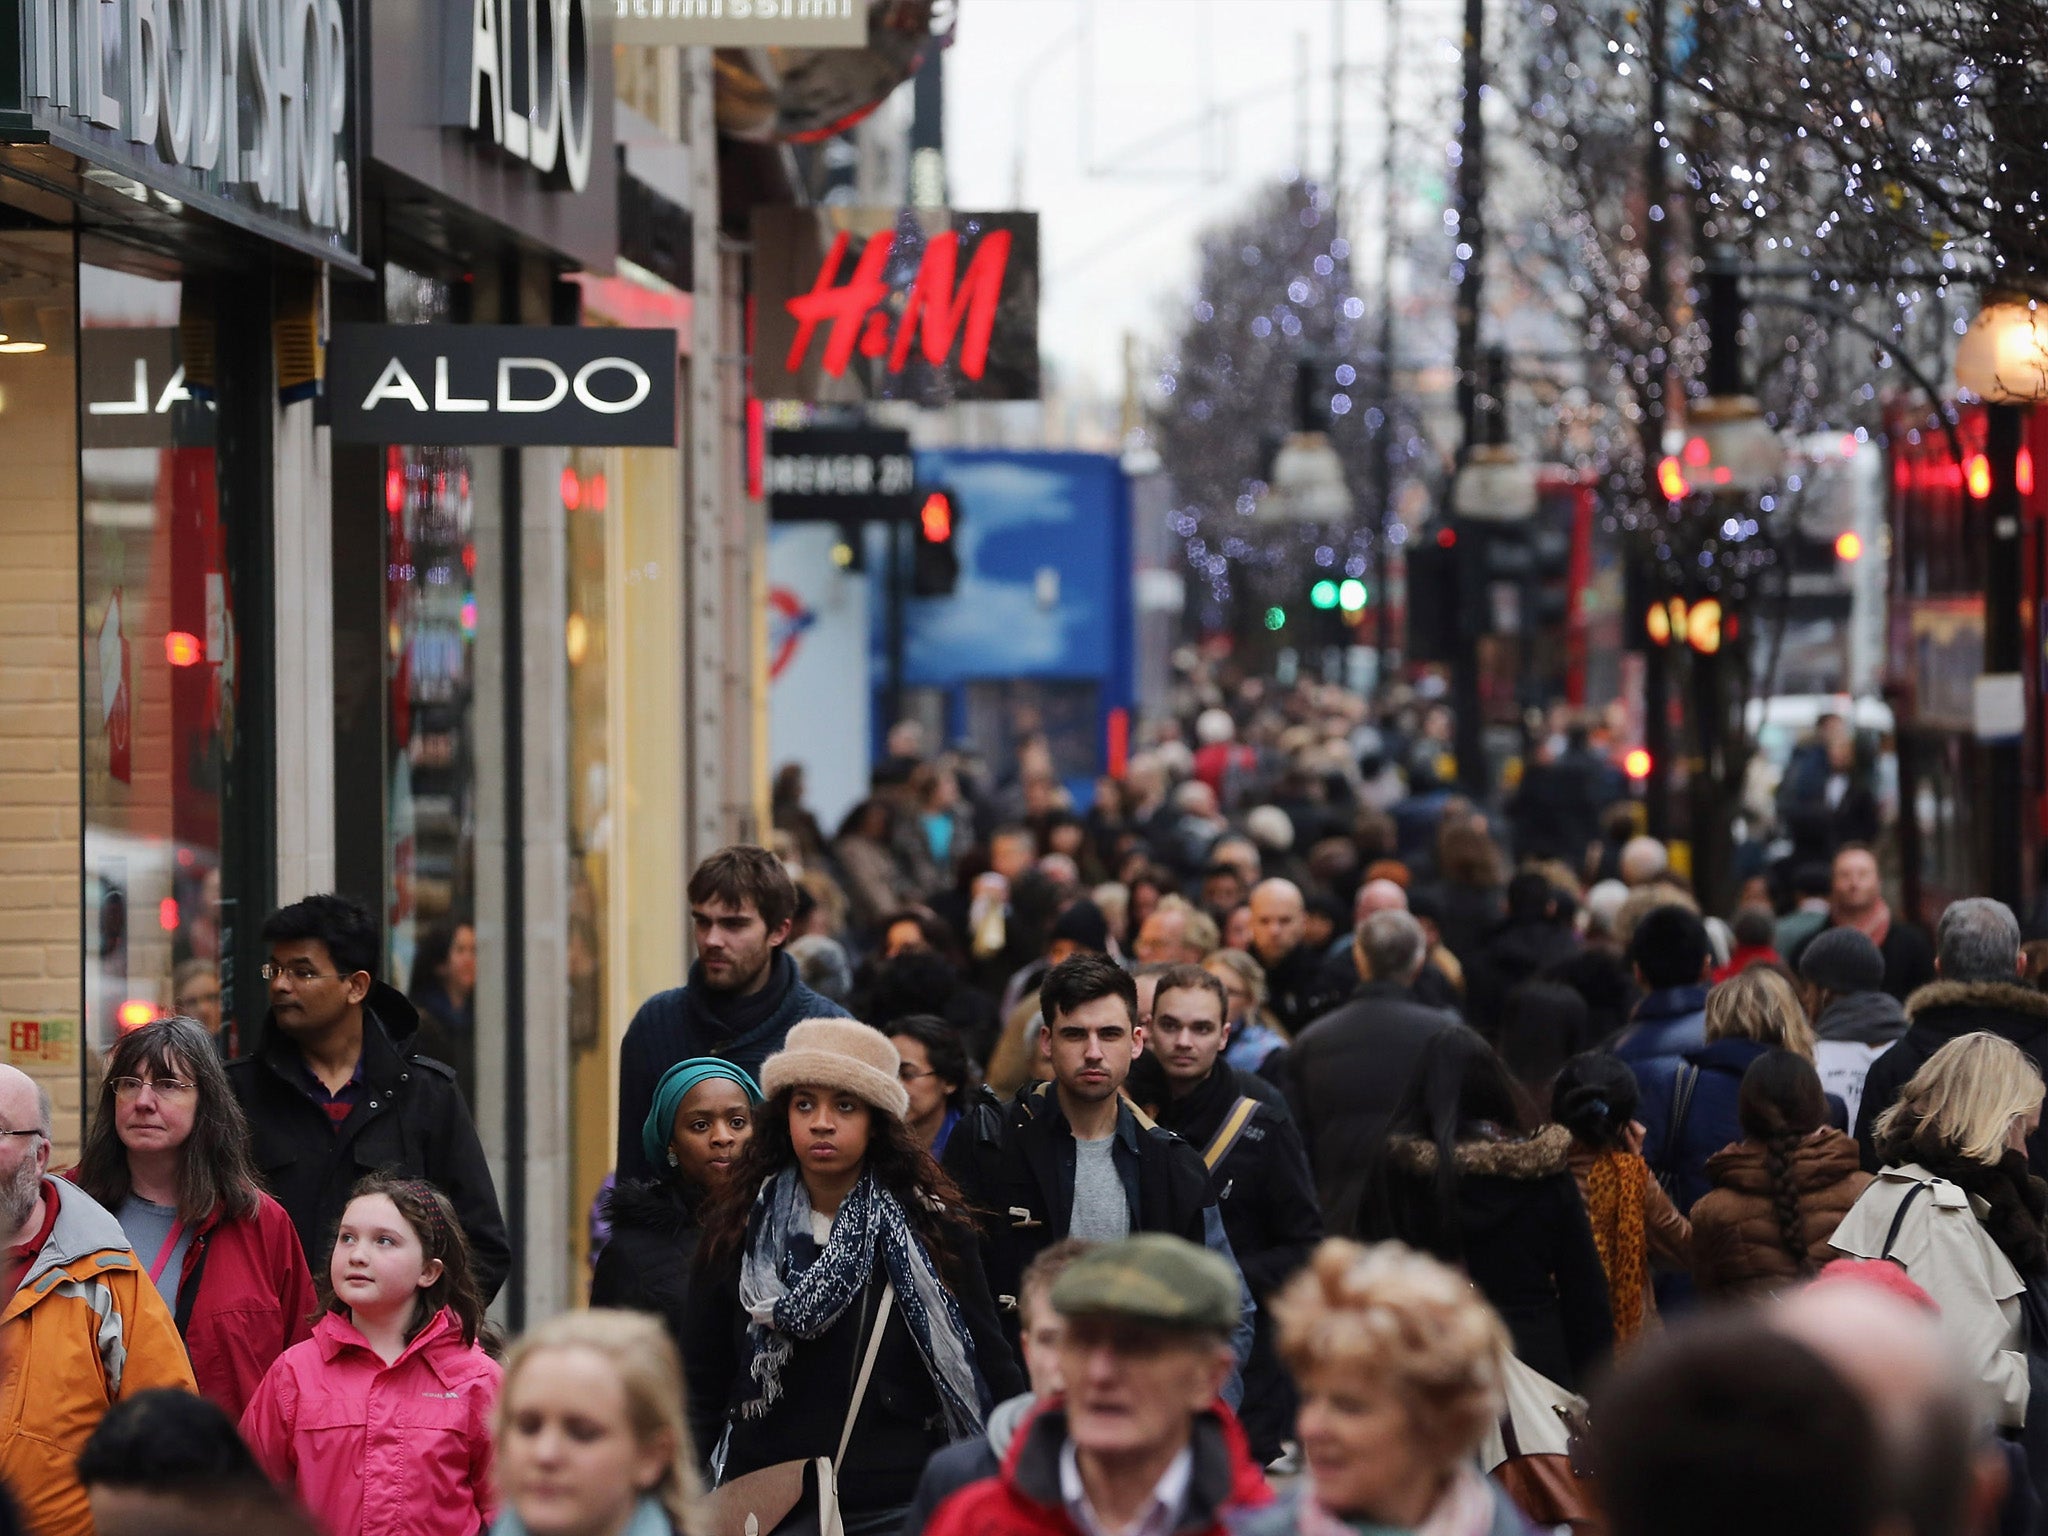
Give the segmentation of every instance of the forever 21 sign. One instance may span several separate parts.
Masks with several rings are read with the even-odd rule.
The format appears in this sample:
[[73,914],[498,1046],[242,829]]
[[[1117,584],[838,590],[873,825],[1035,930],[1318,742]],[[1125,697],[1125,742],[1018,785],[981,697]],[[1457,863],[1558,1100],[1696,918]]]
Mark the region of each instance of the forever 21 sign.
[[333,438],[338,443],[398,443],[428,446],[675,446],[678,338],[674,330],[529,326],[336,325],[329,353],[328,382]]

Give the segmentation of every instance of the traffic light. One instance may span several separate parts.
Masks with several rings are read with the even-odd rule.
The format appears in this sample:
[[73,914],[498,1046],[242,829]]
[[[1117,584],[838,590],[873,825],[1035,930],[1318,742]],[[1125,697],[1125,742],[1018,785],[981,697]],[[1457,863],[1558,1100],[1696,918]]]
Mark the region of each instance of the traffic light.
[[1411,540],[1405,548],[1407,576],[1407,658],[1421,662],[1450,662],[1458,660],[1461,605],[1456,529],[1447,524],[1437,530],[1435,537]]
[[911,594],[917,597],[944,597],[953,594],[959,573],[959,563],[955,542],[960,512],[949,487],[923,487],[915,535],[911,579]]

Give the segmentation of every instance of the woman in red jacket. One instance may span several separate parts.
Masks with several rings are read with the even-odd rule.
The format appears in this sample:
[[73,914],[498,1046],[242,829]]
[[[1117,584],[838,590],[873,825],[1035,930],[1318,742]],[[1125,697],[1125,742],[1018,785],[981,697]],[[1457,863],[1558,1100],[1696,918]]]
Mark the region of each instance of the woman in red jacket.
[[73,1181],[117,1216],[131,1245],[176,1318],[201,1392],[238,1418],[271,1364],[290,1346],[308,1337],[316,1304],[312,1281],[290,1217],[261,1188],[248,1155],[247,1125],[207,1031],[193,1019],[174,1017],[154,1021],[121,1037],[110,1053],[95,1115]]

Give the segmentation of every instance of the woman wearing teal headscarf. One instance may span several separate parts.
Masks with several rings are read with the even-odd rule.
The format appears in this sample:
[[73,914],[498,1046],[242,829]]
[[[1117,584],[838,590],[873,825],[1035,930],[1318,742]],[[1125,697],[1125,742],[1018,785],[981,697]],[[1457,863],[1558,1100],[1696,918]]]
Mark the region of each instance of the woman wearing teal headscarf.
[[748,1072],[720,1058],[700,1057],[679,1062],[659,1080],[642,1134],[647,1159],[664,1173],[651,1181],[620,1183],[606,1199],[606,1215],[613,1231],[597,1262],[591,1285],[591,1305],[638,1310],[660,1316],[672,1337],[679,1339],[691,1265],[701,1232],[698,1212],[707,1193],[724,1181],[751,1136],[753,1111],[763,1096]]

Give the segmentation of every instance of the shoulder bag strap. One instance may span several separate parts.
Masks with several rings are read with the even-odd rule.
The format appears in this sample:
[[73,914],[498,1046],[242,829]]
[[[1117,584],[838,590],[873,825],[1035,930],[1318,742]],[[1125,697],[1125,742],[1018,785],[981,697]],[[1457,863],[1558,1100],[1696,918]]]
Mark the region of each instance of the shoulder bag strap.
[[1256,1110],[1259,1101],[1246,1094],[1238,1098],[1202,1155],[1206,1165],[1213,1172],[1236,1145]]
[[1915,1183],[1900,1201],[1889,1227],[1879,1258],[1883,1261],[1899,1264],[1897,1260],[1892,1259],[1892,1252],[1900,1233],[1906,1216],[1915,1199],[1926,1191],[1928,1187],[1925,1183]]
[[886,1282],[872,1327],[867,1348],[855,1383],[853,1395],[846,1415],[838,1448],[833,1461],[835,1474],[843,1460],[876,1363],[894,1297],[893,1282]]
[[1661,1159],[1663,1176],[1666,1181],[1674,1180],[1679,1167],[1680,1145],[1701,1073],[1699,1066],[1688,1063],[1682,1067],[1675,1081],[1672,1112]]

